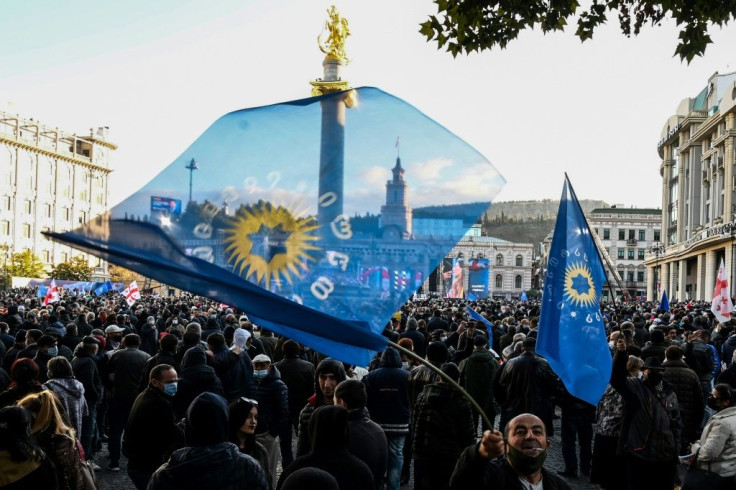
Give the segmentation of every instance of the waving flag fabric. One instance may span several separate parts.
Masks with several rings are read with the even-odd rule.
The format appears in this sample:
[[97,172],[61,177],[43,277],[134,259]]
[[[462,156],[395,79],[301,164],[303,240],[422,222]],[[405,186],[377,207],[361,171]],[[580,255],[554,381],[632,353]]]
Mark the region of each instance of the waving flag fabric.
[[571,394],[594,405],[598,403],[608,384],[611,372],[611,359],[599,304],[605,272],[586,220],[569,181],[566,175],[550,251],[544,286],[536,352],[545,358]]
[[659,309],[665,311],[669,311],[670,307],[668,298],[666,290],[663,290],[661,299],[659,307]]
[[128,306],[132,306],[135,302],[141,298],[141,296],[137,285],[137,281],[133,281],[128,288],[125,289],[122,293],[126,300]]
[[489,345],[493,346],[493,331],[491,322],[480,314],[474,310],[470,306],[466,306],[466,310],[470,318],[479,321],[484,324],[488,334]]
[[719,322],[725,322],[730,320],[730,315],[733,310],[733,305],[730,294],[729,277],[726,275],[724,259],[722,257],[721,260],[715,285],[713,295],[711,310]]
[[56,285],[55,281],[52,280],[51,284],[47,291],[42,304],[44,307],[51,303],[58,302],[60,298],[59,291]]
[[[405,302],[486,209],[504,182],[493,166],[472,147],[407,103],[375,88],[360,88],[319,97],[233,112],[220,118],[158,176],[105,215],[69,233],[50,235],[58,240],[165,283],[233,305],[246,311],[256,322],[331,356],[363,365],[374,351],[386,345],[380,334],[393,312]],[[180,215],[152,202],[152,196],[186,203]],[[400,154],[397,158],[397,135],[401,138]]]

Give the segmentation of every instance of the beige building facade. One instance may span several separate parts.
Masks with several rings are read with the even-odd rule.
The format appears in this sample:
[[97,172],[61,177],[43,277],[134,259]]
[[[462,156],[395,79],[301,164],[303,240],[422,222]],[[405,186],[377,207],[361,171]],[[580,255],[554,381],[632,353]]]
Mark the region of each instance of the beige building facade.
[[[661,243],[661,209],[611,207],[594,209],[588,215],[590,226],[598,237],[621,281],[621,285],[628,294],[629,298],[642,300],[646,298],[647,288],[647,280],[649,272],[645,264],[646,255],[655,247]],[[618,289],[617,282],[606,266],[607,280],[614,290]],[[606,285],[603,291],[604,297],[608,298],[610,290]]]
[[26,250],[32,251],[45,265],[47,271],[77,255],[85,255],[94,269],[93,280],[103,280],[108,277],[107,263],[45,238],[42,231],[66,232],[108,210],[110,154],[118,147],[106,139],[107,128],[92,129],[88,136],[80,136],[49,127],[33,119],[0,111],[0,247],[6,256]]
[[654,280],[654,274],[649,274],[646,295],[660,299],[662,290],[667,290],[669,298],[680,300],[711,300],[720,261],[724,259],[726,272],[732,285],[735,262],[734,253],[734,241],[736,230],[736,210],[734,170],[736,163],[734,144],[736,137],[736,72],[725,74],[715,74],[710,77],[702,91],[693,98],[685,98],[664,124],[657,147],[660,160],[660,174],[662,178],[662,245],[649,254],[645,262],[649,271],[656,269],[661,285],[658,292]]

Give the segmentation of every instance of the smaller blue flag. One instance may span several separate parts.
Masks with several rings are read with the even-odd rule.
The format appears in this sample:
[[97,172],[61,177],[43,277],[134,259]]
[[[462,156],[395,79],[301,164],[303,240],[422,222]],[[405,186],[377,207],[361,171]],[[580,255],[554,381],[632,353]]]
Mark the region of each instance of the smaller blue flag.
[[520,296],[520,301],[524,302],[528,301],[528,299],[526,291],[522,291],[521,298]]
[[100,296],[105,293],[114,289],[111,282],[110,281],[106,281],[106,282],[97,287],[94,291],[94,293],[98,296]]
[[667,290],[663,290],[662,297],[660,303],[660,309],[664,311],[669,311],[670,309],[668,297],[666,291]]
[[594,405],[598,403],[610,380],[612,365],[599,303],[605,275],[601,259],[585,217],[569,181],[566,176],[555,226],[545,279],[536,352],[545,358],[571,394]]
[[36,296],[39,298],[41,298],[45,297],[46,293],[47,293],[48,289],[47,287],[43,285],[39,285],[38,288]]
[[470,318],[481,322],[485,325],[487,330],[488,334],[489,345],[493,345],[493,334],[492,325],[490,321],[478,313],[470,307],[466,305],[466,310]]

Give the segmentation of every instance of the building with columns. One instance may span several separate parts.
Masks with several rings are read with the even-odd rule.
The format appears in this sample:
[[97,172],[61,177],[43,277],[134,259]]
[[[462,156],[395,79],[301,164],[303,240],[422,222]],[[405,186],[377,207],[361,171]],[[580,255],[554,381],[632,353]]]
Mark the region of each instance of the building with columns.
[[109,164],[110,153],[118,147],[106,140],[107,128],[98,128],[85,137],[48,127],[32,119],[0,111],[0,247],[6,256],[29,249],[45,264],[47,272],[55,266],[77,255],[86,256],[94,269],[93,280],[105,280],[107,276],[107,263],[96,257],[87,255],[45,238],[42,231],[66,232],[71,230],[108,210],[108,178],[111,171]]
[[[641,300],[645,299],[648,271],[644,264],[647,253],[656,245],[661,242],[661,217],[662,213],[660,209],[629,208],[613,206],[606,208],[597,208],[588,213],[588,218],[591,227],[598,237],[621,281],[630,298]],[[606,268],[608,280],[614,290],[618,288],[611,271]],[[608,299],[609,288],[605,286],[603,292],[603,296]]]
[[[648,254],[645,262],[648,272],[647,297],[660,299],[662,290],[667,290],[669,298],[680,300],[711,300],[720,260],[724,260],[731,285],[734,277],[735,256],[736,208],[734,170],[736,163],[734,144],[736,137],[736,72],[722,74],[716,73],[710,77],[705,86],[694,98],[685,98],[664,124],[657,147],[660,160],[660,174],[662,178],[662,243]],[[657,288],[655,284],[655,273],[661,286]]]

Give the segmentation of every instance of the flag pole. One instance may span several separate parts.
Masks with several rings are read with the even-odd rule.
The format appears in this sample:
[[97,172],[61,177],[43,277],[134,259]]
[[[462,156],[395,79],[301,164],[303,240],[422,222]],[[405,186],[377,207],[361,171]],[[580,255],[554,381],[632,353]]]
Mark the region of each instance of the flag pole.
[[456,382],[440,369],[411,351],[389,340],[388,345],[418,361],[429,368],[437,374],[444,380],[460,391],[462,395],[466,398],[481,416],[487,427],[490,427],[492,431],[494,427],[492,422],[488,417],[485,412],[469,393]]
[[[585,216],[576,194],[566,172],[565,173],[565,178],[571,194],[583,217]],[[614,306],[616,309],[616,299],[615,292],[612,287],[610,282],[607,277],[605,282],[607,282]],[[595,249],[601,264],[605,263],[596,243]],[[585,219],[584,222],[590,236],[592,237],[594,236],[591,230],[587,219]],[[611,272],[615,274],[614,270]]]

